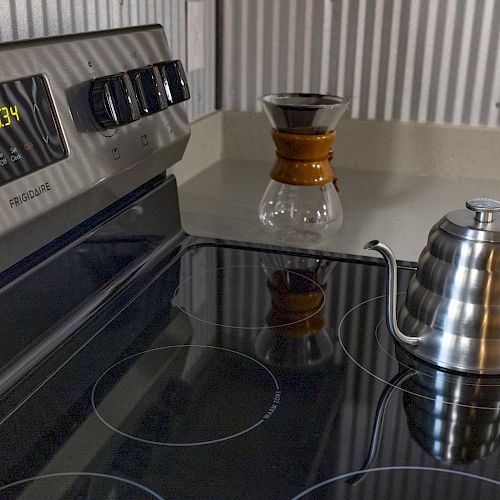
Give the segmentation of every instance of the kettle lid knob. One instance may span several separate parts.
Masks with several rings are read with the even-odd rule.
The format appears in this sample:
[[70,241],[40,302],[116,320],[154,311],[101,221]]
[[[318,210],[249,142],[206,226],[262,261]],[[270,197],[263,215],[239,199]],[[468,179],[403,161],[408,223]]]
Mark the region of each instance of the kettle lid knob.
[[476,222],[488,223],[493,222],[494,218],[494,213],[500,211],[500,201],[488,198],[477,198],[466,201],[466,207],[470,210],[476,212],[475,217]]

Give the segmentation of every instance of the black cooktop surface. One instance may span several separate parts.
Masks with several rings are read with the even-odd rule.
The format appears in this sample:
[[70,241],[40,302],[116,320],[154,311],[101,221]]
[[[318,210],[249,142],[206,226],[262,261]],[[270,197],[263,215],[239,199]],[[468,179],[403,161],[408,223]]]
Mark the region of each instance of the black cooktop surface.
[[[79,329],[22,383],[0,401],[0,498],[370,498],[500,498],[500,379],[471,377],[433,369],[393,344],[384,323],[384,289],[385,269],[372,260],[324,259],[209,244],[189,247],[117,295],[99,315]],[[400,290],[405,290],[413,269],[400,269]]]

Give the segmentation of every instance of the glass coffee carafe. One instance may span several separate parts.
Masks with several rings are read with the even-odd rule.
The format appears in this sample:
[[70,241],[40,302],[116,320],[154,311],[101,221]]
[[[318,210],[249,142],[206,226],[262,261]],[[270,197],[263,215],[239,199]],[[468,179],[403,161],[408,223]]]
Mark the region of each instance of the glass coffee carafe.
[[272,136],[277,148],[275,161],[271,173],[271,180],[261,200],[259,207],[259,218],[265,228],[275,234],[278,239],[288,243],[308,246],[317,244],[340,228],[343,218],[342,207],[338,193],[338,186],[331,164],[333,154],[332,143],[336,136],[335,127],[350,103],[348,99],[331,95],[282,93],[263,96],[262,101],[265,112],[273,127]]

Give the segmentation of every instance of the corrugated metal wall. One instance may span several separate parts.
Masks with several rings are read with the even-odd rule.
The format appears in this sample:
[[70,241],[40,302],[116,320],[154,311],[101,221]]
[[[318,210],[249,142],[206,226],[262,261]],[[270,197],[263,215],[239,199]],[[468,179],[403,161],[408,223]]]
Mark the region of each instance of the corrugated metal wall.
[[353,97],[352,117],[358,118],[463,124],[485,124],[495,126],[500,124],[500,48],[500,1],[491,0],[221,0],[223,8],[222,47],[223,74],[222,83],[222,106],[227,109],[246,110],[259,110],[258,95],[280,91],[329,92]]
[[[0,26],[0,41],[4,41],[96,30],[155,23],[163,24],[173,56],[186,62],[186,35],[185,19],[186,15],[185,0],[0,0],[1,21]],[[191,100],[187,102],[188,117],[192,120],[215,110],[215,33],[216,27],[215,12],[216,0],[203,0],[205,4],[204,48],[205,52],[205,68],[188,73],[188,79],[192,95]]]
[[[256,96],[275,91],[309,91],[332,92],[353,97],[352,117],[405,121],[409,120],[466,124],[500,125],[500,9],[500,1],[489,0],[221,0],[223,18],[221,38],[222,55],[221,102],[225,109],[261,110]],[[0,41],[159,22],[164,26],[173,54],[185,61],[185,0],[0,0],[2,19],[0,26]],[[215,110],[216,49],[216,0],[203,0],[205,4],[205,69],[188,73],[193,98],[186,104],[191,121]]]

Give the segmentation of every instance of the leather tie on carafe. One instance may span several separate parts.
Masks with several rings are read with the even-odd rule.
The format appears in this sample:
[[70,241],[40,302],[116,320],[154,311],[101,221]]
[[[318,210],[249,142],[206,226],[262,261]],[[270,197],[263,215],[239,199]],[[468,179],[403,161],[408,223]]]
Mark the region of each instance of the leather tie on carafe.
[[276,154],[276,159],[271,172],[272,179],[280,183],[304,186],[315,186],[322,185],[332,182],[338,192],[337,179],[334,174],[331,162],[333,155],[332,145],[337,133],[333,131],[327,134],[315,135],[294,134],[286,133],[273,129],[272,136],[277,147]]

